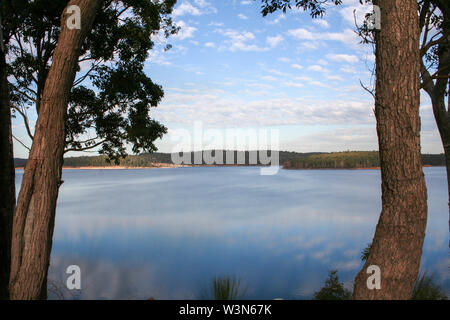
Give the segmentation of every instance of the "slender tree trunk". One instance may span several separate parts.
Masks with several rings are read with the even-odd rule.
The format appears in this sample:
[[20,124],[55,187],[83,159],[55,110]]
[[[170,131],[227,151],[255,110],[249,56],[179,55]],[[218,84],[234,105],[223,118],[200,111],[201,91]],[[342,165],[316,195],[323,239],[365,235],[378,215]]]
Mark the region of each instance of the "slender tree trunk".
[[[448,188],[448,192],[449,220],[449,232],[450,230],[450,135],[447,135],[445,138],[441,136],[444,146],[445,157],[446,163],[447,183]],[[449,132],[450,130],[450,122],[448,127],[447,128]],[[449,248],[450,246],[450,238],[449,240]]]
[[[446,163],[447,182],[449,198],[449,217],[450,215],[450,114],[447,110],[445,104],[445,87],[443,91],[436,86],[435,86],[431,97],[432,101],[433,110],[435,118],[440,135],[444,150]],[[450,225],[450,218],[449,220],[449,227]]]
[[[446,92],[449,85],[449,80],[444,78],[450,76],[450,70],[448,66],[450,63],[450,35],[449,38],[441,44],[439,46],[439,64],[438,69],[441,70],[438,74],[439,77],[434,84],[425,89],[430,95],[432,102],[433,112],[443,145],[446,162],[447,182],[449,197],[449,231],[450,229],[450,106],[445,106]],[[448,101],[450,104],[450,94],[449,92]],[[446,17],[448,22],[448,12]],[[449,31],[448,27],[445,31]],[[449,246],[450,248],[450,241]]]
[[[427,218],[427,193],[422,166],[420,142],[420,119],[419,115],[420,91],[419,73],[420,69],[419,42],[419,29],[417,0],[379,0],[377,4],[381,9],[381,30],[376,35],[376,86],[375,109],[380,156],[382,183],[382,211],[376,229],[369,256],[364,266],[355,279],[354,299],[410,299],[419,270]],[[370,275],[367,268],[372,265],[379,266],[381,273],[381,289],[369,289],[367,282]]]
[[[450,67],[450,36],[446,40],[439,44],[438,51],[438,70],[437,79],[433,81],[430,74],[426,69],[424,63],[421,64],[421,73],[424,84],[423,88],[430,97],[432,104],[433,112],[444,149],[446,164],[447,182],[449,198],[449,231],[450,229],[450,104],[450,93],[446,98],[447,88],[450,90]],[[447,25],[450,23],[450,12],[447,10],[443,10],[444,18],[444,33],[448,33],[450,30],[450,26]],[[447,97],[447,107],[445,103]]]
[[9,103],[9,98],[6,67],[6,60],[4,52],[0,49],[0,299],[9,299],[9,291],[8,287],[10,270],[11,242],[12,223],[15,206],[15,176],[13,154],[11,127],[11,113]]
[[69,29],[66,22],[69,17],[65,10],[61,18],[61,31],[53,57],[51,67],[45,85],[33,142],[28,161],[26,165],[13,223],[12,252],[10,288],[11,299],[47,299],[47,275],[50,257],[57,199],[59,187],[61,183],[61,176],[65,135],[64,120],[67,110],[68,97],[74,78],[81,47],[91,27],[101,0],[71,0],[67,6],[76,5],[81,9],[81,30]]

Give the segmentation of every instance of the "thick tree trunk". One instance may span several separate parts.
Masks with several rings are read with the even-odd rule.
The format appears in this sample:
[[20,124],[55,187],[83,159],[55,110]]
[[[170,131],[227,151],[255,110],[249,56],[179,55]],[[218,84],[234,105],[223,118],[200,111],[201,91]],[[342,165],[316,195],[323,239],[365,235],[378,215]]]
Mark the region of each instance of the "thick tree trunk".
[[11,129],[11,115],[9,103],[8,85],[7,80],[5,56],[0,47],[0,299],[9,299],[9,291],[8,287],[10,271],[11,241],[12,224],[15,205],[15,177]]
[[45,85],[33,143],[25,170],[13,223],[12,252],[10,291],[11,299],[45,299],[47,295],[47,275],[50,257],[57,199],[59,187],[61,183],[61,176],[65,135],[64,120],[67,110],[67,104],[68,98],[74,78],[81,47],[91,27],[101,0],[71,0],[67,6],[76,5],[81,9],[81,29],[68,29],[66,21],[69,16],[65,11],[60,19],[62,28],[52,60],[52,64]]
[[[420,68],[419,43],[419,29],[417,0],[379,0],[377,4],[381,9],[381,30],[376,35],[376,86],[375,109],[380,155],[382,183],[382,211],[376,229],[369,256],[363,268],[355,279],[354,299],[409,299],[418,275],[427,220],[427,193],[422,166],[420,142],[420,119],[419,115],[420,89],[419,72]],[[373,264],[381,269],[381,289],[369,289],[367,283],[369,276],[367,268]]]

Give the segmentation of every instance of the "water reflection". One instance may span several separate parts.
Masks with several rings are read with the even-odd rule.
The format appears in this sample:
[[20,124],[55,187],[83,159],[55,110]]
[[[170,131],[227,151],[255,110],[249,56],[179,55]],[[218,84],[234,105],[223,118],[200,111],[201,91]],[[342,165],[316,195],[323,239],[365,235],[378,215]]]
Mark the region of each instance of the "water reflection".
[[[380,210],[380,182],[379,171],[365,170],[281,171],[276,176],[259,176],[259,168],[245,167],[229,168],[204,168],[153,169],[145,170],[65,170],[58,205],[49,277],[65,284],[67,265],[78,264],[82,271],[82,299],[149,299],[195,299],[204,283],[217,275],[235,274],[247,284],[246,298],[271,299],[280,297],[286,299],[310,298],[319,288],[330,269],[338,269],[342,281],[350,288],[355,275],[361,266],[360,252],[371,241]],[[422,267],[437,274],[436,280],[448,291],[450,287],[448,244],[448,213],[445,168],[425,168],[429,195],[429,215]],[[17,185],[21,180],[21,171],[17,171]]]

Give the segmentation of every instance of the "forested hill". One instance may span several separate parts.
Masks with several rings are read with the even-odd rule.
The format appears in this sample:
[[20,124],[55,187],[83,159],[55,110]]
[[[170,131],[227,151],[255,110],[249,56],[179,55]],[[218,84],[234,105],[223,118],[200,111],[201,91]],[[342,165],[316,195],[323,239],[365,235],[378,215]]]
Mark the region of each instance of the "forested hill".
[[[380,167],[379,153],[377,151],[365,152],[354,152],[344,152],[326,153],[304,156],[283,163],[283,168],[288,169],[323,169],[325,168],[336,169],[369,168]],[[423,154],[422,156],[423,164],[427,166],[445,166],[445,159],[444,154]]]
[[[364,151],[356,152],[318,153],[304,153],[279,151],[280,164],[286,169],[311,169],[334,168],[366,168],[379,167],[379,161],[378,152],[368,152]],[[156,164],[173,164],[171,153],[149,153],[138,155],[130,155],[120,161],[120,166],[131,167],[152,167]],[[64,159],[64,166],[69,167],[100,167],[115,166],[116,164],[107,162],[106,156],[84,156],[80,157],[68,157]],[[445,166],[445,159],[443,154],[424,154],[422,156],[424,165],[441,166]],[[245,159],[244,163],[238,165],[255,165],[251,160],[249,152],[233,151],[234,155],[234,159],[243,158]],[[15,158],[15,167],[23,167],[26,163],[26,159],[19,159]],[[187,157],[191,159],[191,163],[194,163],[195,157],[199,158],[200,152],[190,153]],[[260,165],[263,164],[258,157],[256,165]],[[201,164],[205,165],[204,160]],[[269,158],[271,154],[269,150]]]
[[[131,167],[153,167],[156,163],[163,164],[173,164],[172,159],[172,154],[168,153],[145,153],[147,154],[133,155],[129,155],[120,161],[120,166]],[[83,156],[79,157],[68,157],[64,159],[64,166],[69,167],[100,167],[115,166],[115,163],[108,163],[106,156]],[[302,157],[319,153],[304,153],[280,151],[279,156],[280,160],[279,164]],[[256,164],[252,162],[248,151],[232,151],[235,159],[245,159],[241,165],[262,165],[258,155]],[[190,163],[195,164],[195,158],[202,158],[200,152],[189,152],[186,158],[191,159]],[[24,167],[26,163],[26,159],[21,159],[15,158],[15,167]],[[224,163],[226,160],[225,151],[223,151]],[[271,157],[271,151],[268,151],[268,156]],[[204,166],[206,161],[201,161]],[[219,152],[223,150],[219,150],[214,152]],[[212,155],[215,155],[213,151]]]

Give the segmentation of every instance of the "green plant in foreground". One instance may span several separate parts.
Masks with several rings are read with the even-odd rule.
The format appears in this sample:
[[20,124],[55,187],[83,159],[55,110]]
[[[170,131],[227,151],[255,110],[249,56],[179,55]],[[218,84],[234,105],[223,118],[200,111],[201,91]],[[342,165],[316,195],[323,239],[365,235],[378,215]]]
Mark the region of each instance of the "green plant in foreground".
[[215,276],[212,280],[210,287],[206,289],[202,297],[206,299],[219,300],[235,300],[241,298],[245,295],[247,288],[243,288],[242,285],[241,280],[233,276],[227,276],[219,277]]
[[411,300],[447,300],[448,298],[440,286],[435,283],[433,276],[428,276],[426,272],[424,272],[420,275],[415,284],[412,295]]
[[325,282],[325,285],[319,291],[314,294],[314,300],[350,300],[352,295],[350,290],[346,289],[343,284],[339,280],[338,274],[338,270],[330,270],[328,276]]
[[364,261],[362,262],[367,261],[367,260],[369,256],[370,250],[372,244],[370,243],[368,243],[368,245],[363,250],[361,253],[361,260]]

